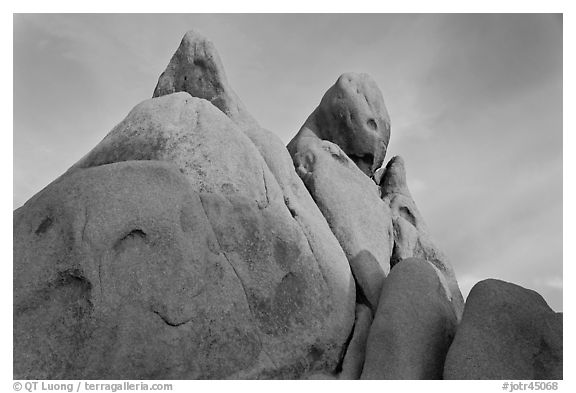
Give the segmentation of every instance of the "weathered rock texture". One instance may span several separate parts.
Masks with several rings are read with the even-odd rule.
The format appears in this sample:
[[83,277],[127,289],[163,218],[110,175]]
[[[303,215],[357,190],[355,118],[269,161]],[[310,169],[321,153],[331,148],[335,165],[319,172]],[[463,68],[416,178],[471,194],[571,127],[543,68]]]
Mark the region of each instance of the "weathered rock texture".
[[139,104],[90,152],[70,169],[69,173],[79,169],[98,166],[116,162],[136,160],[149,160],[168,161],[174,163],[199,192],[220,193],[227,195],[241,195],[254,200],[260,207],[264,207],[269,203],[269,199],[266,180],[274,180],[254,145],[236,126],[231,120],[207,101],[191,96],[186,93],[176,93],[171,95],[145,101]]
[[347,73],[340,76],[336,82],[324,95],[319,105],[309,117],[298,133],[288,145],[288,149],[293,156],[309,145],[309,139],[316,139],[329,141],[341,147],[348,157],[352,159],[363,172],[370,177],[383,164],[390,136],[390,121],[381,92],[370,76],[366,74]]
[[[372,310],[376,308],[383,281],[389,271],[393,240],[393,232],[390,209],[387,203],[381,200],[379,187],[365,174],[371,174],[383,161],[389,137],[389,120],[381,94],[371,79],[367,75],[343,74],[324,96],[318,108],[314,111],[288,146],[296,171],[319,207],[347,256],[356,281]],[[368,159],[371,165],[365,165]],[[349,157],[357,158],[356,162]]]
[[[302,183],[282,183],[293,193],[286,195],[257,148],[234,120],[234,111],[227,113],[206,101],[182,92],[148,100],[137,106],[105,139],[64,175],[15,212],[15,354],[15,377],[20,378],[296,378],[320,370],[334,371],[339,363],[354,321],[355,285],[343,251]],[[218,104],[240,105],[226,98],[227,86],[216,60],[187,75],[200,76],[218,70],[206,85],[185,84],[195,93],[209,99],[210,89],[219,86]],[[212,52],[195,47],[207,58],[216,59]],[[189,35],[185,36],[183,47],[193,43]]]
[[528,380],[563,379],[563,343],[562,314],[554,312],[538,293],[507,282],[491,279],[477,283],[472,289],[467,300],[462,320],[448,354],[444,370],[444,378],[449,379],[485,379]]
[[213,43],[208,40],[196,31],[190,31],[186,33],[166,69],[161,75],[154,91],[153,98],[178,92],[186,92],[195,97],[206,99],[236,123],[246,125],[256,124],[255,119],[250,115],[241,101],[229,84],[220,58]]
[[[250,287],[245,288],[241,276],[223,250],[204,210],[203,201],[176,167],[156,161],[127,161],[79,171],[49,186],[16,212],[14,218],[14,358],[14,376],[18,379],[104,378],[109,379],[172,378],[219,378],[271,364],[271,357],[266,355],[258,320],[250,311],[249,301]],[[271,286],[272,293],[281,281],[279,268],[273,266],[276,278]],[[271,307],[278,307],[271,298]]]
[[443,285],[431,264],[422,259],[410,258],[402,261],[394,266],[384,283],[378,308],[367,339],[365,359],[361,379],[442,379],[444,359],[455,333],[457,320]]
[[295,377],[311,369],[336,367],[347,332],[334,332],[332,324],[342,317],[332,315],[341,307],[333,302],[340,294],[332,294],[306,240],[280,198],[274,198],[274,187],[269,185],[269,204],[264,208],[248,197],[202,192],[175,166],[169,171],[158,161],[128,161],[77,171],[47,188],[15,213],[15,313],[15,374],[20,378],[149,378],[219,378],[241,376]]
[[[295,171],[290,155],[281,140],[273,133],[259,126],[257,122],[247,111],[245,107],[228,82],[222,63],[214,45],[199,33],[194,31],[190,31],[185,34],[179,47],[170,62],[166,70],[160,77],[154,93],[155,97],[182,91],[196,97],[207,99],[237,125],[240,130],[245,133],[258,150],[282,191],[284,203],[306,236],[314,256],[322,268],[333,293],[338,297],[334,299],[336,309],[334,315],[340,315],[340,320],[333,323],[333,329],[343,334],[350,330],[353,316],[354,290],[354,283],[345,254],[316,204]],[[212,146],[215,150],[220,148],[217,144]],[[348,289],[342,292],[342,288]]]
[[458,319],[460,319],[464,308],[464,300],[460,291],[452,265],[448,261],[447,257],[440,251],[432,240],[425,223],[407,187],[405,166],[402,157],[396,156],[389,161],[380,181],[382,192],[382,197],[390,206],[394,231],[394,243],[392,255],[390,261],[391,266],[406,258],[415,257],[424,259],[431,263],[444,277],[449,290],[448,294]]
[[187,33],[157,84],[152,99],[140,103],[103,140],[70,169],[14,212],[14,379],[110,379],[281,378],[332,379],[441,378],[493,378],[561,378],[562,347],[561,319],[535,294],[493,284],[474,290],[445,365],[444,359],[464,304],[452,267],[434,245],[406,185],[404,163],[396,156],[382,169],[390,134],[390,121],[380,90],[367,74],[343,74],[328,91],[287,148],[277,136],[257,124],[231,87],[213,44],[194,31]]

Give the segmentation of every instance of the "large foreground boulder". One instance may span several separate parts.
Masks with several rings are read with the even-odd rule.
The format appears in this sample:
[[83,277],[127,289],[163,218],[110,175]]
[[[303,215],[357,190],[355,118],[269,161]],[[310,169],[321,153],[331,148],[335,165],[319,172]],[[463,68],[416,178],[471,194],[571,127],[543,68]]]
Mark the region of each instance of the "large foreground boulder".
[[177,168],[155,161],[129,161],[78,171],[47,188],[14,214],[14,328],[15,378],[51,379],[86,378],[127,379],[261,377],[295,378],[313,369],[331,369],[336,368],[347,333],[334,336],[333,327],[335,305],[328,286],[302,234],[288,213],[278,212],[277,208],[260,209],[248,198],[196,192]]
[[504,281],[489,279],[477,283],[472,289],[467,299],[462,320],[448,354],[444,370],[444,378],[449,379],[481,379],[530,380],[563,379],[563,343],[562,314],[554,312],[538,293]]
[[100,166],[76,173],[49,186],[14,213],[14,379],[92,379],[191,378],[224,377],[272,362],[264,353],[259,331],[253,319],[241,279],[223,253],[204,211],[201,199],[176,167],[156,161],[128,162]]
[[185,93],[177,93],[140,103],[107,137],[76,165],[14,213],[15,378],[133,379],[186,378],[298,378],[317,371],[333,372],[338,366],[354,320],[355,287],[345,258],[329,262],[316,257],[304,232],[285,202],[282,191],[257,149],[229,118],[208,102]]
[[392,268],[384,283],[378,308],[370,329],[366,345],[366,354],[361,379],[441,379],[445,357],[455,333],[457,321],[445,289],[434,267],[426,261],[421,259],[412,258],[401,261]]
[[453,267],[444,254],[433,241],[421,214],[415,204],[407,185],[404,160],[399,156],[395,156],[388,162],[385,169],[376,178],[381,187],[383,200],[390,206],[394,231],[394,245],[390,261],[391,267],[403,259],[415,257],[423,259],[429,262],[443,275],[449,290],[448,295],[459,321],[464,308],[464,300],[458,285]]

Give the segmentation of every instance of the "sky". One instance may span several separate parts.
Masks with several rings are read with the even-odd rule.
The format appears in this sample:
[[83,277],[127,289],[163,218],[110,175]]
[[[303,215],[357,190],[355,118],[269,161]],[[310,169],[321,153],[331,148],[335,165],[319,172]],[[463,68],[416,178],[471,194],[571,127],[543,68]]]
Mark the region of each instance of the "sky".
[[14,14],[13,91],[13,209],[20,206],[74,164],[95,145],[140,102],[151,97],[158,78],[187,30],[195,29],[213,41],[220,54],[231,85],[260,124],[288,142],[318,104],[323,94],[343,72],[367,72],[381,88],[392,123],[391,137],[386,160],[397,154],[405,158],[409,187],[436,243],[448,256],[455,269],[464,297],[478,280],[495,277],[538,291],[555,311],[562,311],[562,190],[562,16],[549,14],[126,14],[106,15]]

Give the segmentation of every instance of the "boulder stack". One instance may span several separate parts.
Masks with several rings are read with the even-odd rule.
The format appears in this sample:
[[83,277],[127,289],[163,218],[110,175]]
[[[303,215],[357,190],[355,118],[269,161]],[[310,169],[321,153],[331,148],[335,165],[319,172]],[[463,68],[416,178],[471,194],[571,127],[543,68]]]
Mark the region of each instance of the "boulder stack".
[[537,293],[493,279],[476,285],[465,305],[453,267],[433,241],[407,187],[404,161],[397,156],[384,165],[391,130],[389,116],[377,83],[366,74],[344,73],[328,91],[286,148],[276,134],[259,126],[229,84],[214,44],[195,31],[188,32],[156,84],[153,97],[137,105],[104,139],[66,172],[13,212],[14,379],[237,379],[260,378],[295,379],[431,379],[448,378],[535,379],[562,378],[562,316],[552,311]]

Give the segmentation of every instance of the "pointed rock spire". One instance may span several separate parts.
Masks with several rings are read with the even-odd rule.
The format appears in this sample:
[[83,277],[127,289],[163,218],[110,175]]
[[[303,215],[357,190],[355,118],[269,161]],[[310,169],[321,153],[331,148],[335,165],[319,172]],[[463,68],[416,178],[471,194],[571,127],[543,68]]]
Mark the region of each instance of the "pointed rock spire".
[[229,84],[221,60],[213,43],[194,30],[190,30],[186,33],[164,72],[160,76],[152,97],[157,97],[182,91],[186,92],[195,97],[206,99],[227,115],[231,120],[240,125],[257,124],[253,117],[249,114],[244,105]]
[[400,194],[411,198],[411,195],[407,185],[406,177],[405,164],[403,158],[400,156],[395,156],[388,162],[385,169],[382,173],[382,177],[379,183],[385,193],[389,194],[392,193]]
[[428,233],[427,227],[411,195],[407,185],[404,160],[400,156],[396,156],[389,161],[381,177],[380,183],[383,200],[389,203],[392,214],[392,221],[394,229],[394,244],[390,263],[391,267],[404,260],[412,257],[421,258],[431,263],[442,277],[447,282],[448,296],[450,298],[457,317],[459,320],[463,312],[464,300],[460,291],[453,268],[444,254],[437,247]]

